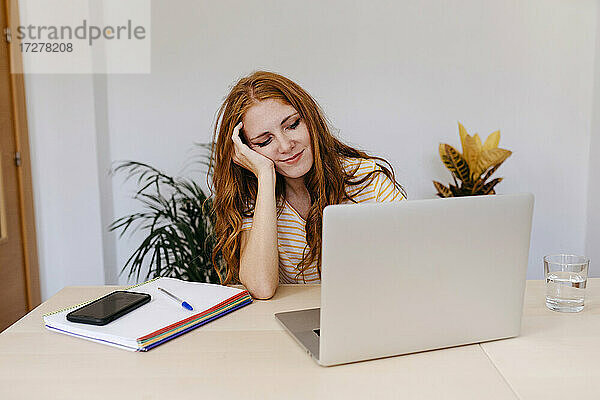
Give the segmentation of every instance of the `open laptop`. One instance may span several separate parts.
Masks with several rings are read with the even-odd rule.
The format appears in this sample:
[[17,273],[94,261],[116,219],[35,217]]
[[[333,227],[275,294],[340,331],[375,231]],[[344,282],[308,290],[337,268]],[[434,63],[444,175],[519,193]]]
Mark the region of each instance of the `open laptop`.
[[519,335],[529,251],[534,197],[530,194],[515,194],[409,201],[390,203],[336,205],[325,207],[323,218],[321,308],[278,313],[274,316],[320,365],[326,366],[512,337]]

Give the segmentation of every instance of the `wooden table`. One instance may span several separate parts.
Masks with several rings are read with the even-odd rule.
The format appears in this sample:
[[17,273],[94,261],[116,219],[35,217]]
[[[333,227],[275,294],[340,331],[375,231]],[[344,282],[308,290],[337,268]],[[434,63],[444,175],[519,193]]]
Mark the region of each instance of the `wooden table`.
[[544,308],[543,281],[527,281],[522,335],[517,338],[350,364],[326,368],[318,366],[280,326],[272,316],[275,312],[320,306],[320,289],[319,285],[282,285],[270,301],[257,301],[242,309],[145,353],[133,353],[51,332],[43,327],[41,314],[108,293],[118,287],[67,287],[0,334],[0,399],[43,398],[77,399],[114,398],[143,399],[291,399],[336,398],[501,399],[600,399],[600,279],[592,279],[588,284],[588,296],[584,312],[577,314],[559,314]]

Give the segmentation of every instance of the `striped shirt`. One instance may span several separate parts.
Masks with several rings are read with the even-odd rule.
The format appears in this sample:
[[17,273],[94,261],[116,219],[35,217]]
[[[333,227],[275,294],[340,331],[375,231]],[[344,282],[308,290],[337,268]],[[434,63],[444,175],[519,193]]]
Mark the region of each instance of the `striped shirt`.
[[[305,221],[300,215],[288,202],[284,200],[281,212],[278,216],[277,224],[279,263],[279,283],[321,283],[317,267],[318,260],[316,260],[305,270],[304,275],[298,275],[299,269],[297,268],[302,258],[305,247],[308,255],[308,245],[306,239]],[[361,184],[353,186],[347,185],[347,193],[358,203],[386,202],[399,201],[404,198],[400,192],[389,178],[382,173],[377,173],[372,176],[371,182],[367,181]],[[346,171],[350,172],[358,167],[353,177],[355,182],[374,170],[382,170],[372,159],[343,159],[343,165]],[[241,230],[249,230],[252,226],[252,217],[244,217]],[[353,203],[347,200],[341,203]]]

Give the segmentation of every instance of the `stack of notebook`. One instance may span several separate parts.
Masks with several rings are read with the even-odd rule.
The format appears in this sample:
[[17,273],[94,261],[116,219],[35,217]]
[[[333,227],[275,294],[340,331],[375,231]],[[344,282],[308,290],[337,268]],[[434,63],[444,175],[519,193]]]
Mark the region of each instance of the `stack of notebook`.
[[[150,281],[130,287],[126,290],[151,294],[151,301],[137,309],[104,326],[97,326],[70,322],[65,318],[69,312],[94,300],[48,314],[43,317],[45,325],[50,330],[133,351],[146,351],[248,304],[252,303],[252,298],[246,290],[212,284],[187,282],[171,278],[157,278]],[[193,306],[194,311],[186,310],[158,291],[158,287],[165,289],[184,299]]]

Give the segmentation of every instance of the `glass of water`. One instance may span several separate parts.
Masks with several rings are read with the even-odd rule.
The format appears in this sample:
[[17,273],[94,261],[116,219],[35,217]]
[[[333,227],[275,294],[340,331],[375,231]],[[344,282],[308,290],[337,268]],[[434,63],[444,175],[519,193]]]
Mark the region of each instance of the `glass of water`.
[[583,311],[585,290],[588,275],[589,263],[589,259],[583,256],[559,254],[557,255],[548,255],[544,257],[544,266],[546,282],[546,306],[553,311],[566,312],[578,312]]

